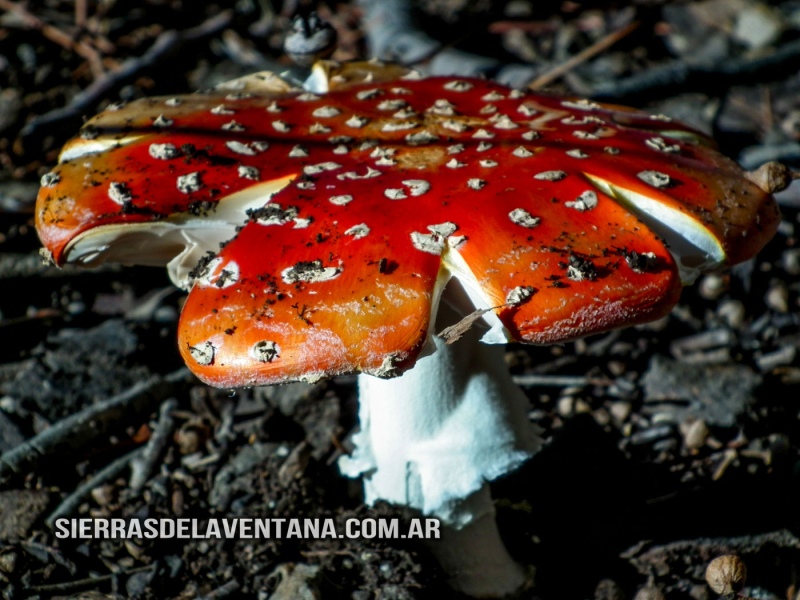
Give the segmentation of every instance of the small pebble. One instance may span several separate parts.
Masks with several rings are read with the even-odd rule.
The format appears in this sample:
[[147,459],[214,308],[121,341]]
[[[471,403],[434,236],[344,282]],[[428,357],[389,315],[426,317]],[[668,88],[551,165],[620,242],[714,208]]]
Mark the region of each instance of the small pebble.
[[697,584],[692,586],[688,593],[692,600],[709,600],[709,594],[707,586]]
[[563,397],[558,399],[557,406],[557,413],[562,417],[568,417],[572,415],[574,411],[575,405],[575,399],[571,397]]
[[731,329],[739,329],[743,326],[746,316],[746,310],[743,303],[738,300],[723,300],[720,304],[717,310],[718,315]]
[[621,361],[608,361],[607,367],[610,373],[615,377],[619,377],[623,375],[626,371],[627,367],[625,363]]
[[91,491],[91,496],[99,506],[106,506],[113,501],[114,491],[114,487],[108,484],[104,484],[94,488]]
[[604,426],[609,424],[611,420],[611,416],[609,415],[608,411],[603,408],[599,408],[593,412],[593,416],[596,423],[601,426]]
[[177,310],[171,306],[160,306],[153,312],[153,320],[158,323],[169,324],[177,322],[178,316]]
[[789,310],[789,293],[787,288],[783,282],[777,282],[772,284],[765,297],[765,302],[769,308],[780,313],[787,313]]
[[694,420],[696,421],[681,424],[681,430],[683,437],[684,446],[690,450],[695,450],[703,447],[710,433],[707,425],[703,419]]
[[0,571],[7,574],[11,574],[15,570],[17,559],[17,552],[11,551],[0,555]]
[[715,300],[721,297],[728,289],[728,279],[718,274],[710,274],[703,277],[699,284],[699,292],[702,297],[709,300]]
[[182,426],[173,436],[178,446],[179,451],[181,455],[190,455],[198,451],[205,442],[204,432],[199,428],[187,423]]
[[622,588],[614,581],[610,579],[604,579],[599,581],[594,592],[594,600],[624,600],[626,596]]
[[800,248],[792,248],[784,251],[782,255],[782,266],[787,273],[791,275],[800,275]]
[[620,423],[624,422],[630,414],[632,409],[632,405],[627,402],[612,402],[609,406],[609,410],[614,419]]
[[67,304],[66,309],[67,313],[73,316],[77,316],[86,312],[86,304],[81,301],[72,301]]
[[634,600],[664,600],[667,598],[659,587],[655,586],[653,582],[647,582],[649,583],[639,589],[634,597]]
[[732,34],[733,39],[752,50],[764,48],[770,45],[778,38],[785,27],[781,13],[768,6],[754,3],[752,6],[745,4],[738,12]]
[[780,456],[789,454],[792,448],[792,444],[790,439],[787,435],[780,433],[776,433],[768,435],[769,449],[774,455]]
[[123,544],[130,555],[132,557],[137,560],[140,560],[144,553],[144,549],[142,547],[130,540],[124,540]]

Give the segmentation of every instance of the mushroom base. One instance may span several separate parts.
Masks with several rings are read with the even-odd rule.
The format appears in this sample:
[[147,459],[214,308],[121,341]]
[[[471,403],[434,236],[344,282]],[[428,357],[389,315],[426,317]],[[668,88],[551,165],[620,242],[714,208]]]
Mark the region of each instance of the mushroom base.
[[482,507],[482,516],[476,518],[467,527],[457,528],[441,523],[441,539],[428,541],[430,548],[444,570],[450,577],[448,583],[454,590],[469,596],[479,598],[502,598],[518,592],[527,584],[532,584],[534,570],[531,566],[528,572],[511,557],[503,543],[495,519],[493,506],[488,484],[484,484],[482,488],[464,501],[465,505],[471,505],[475,508]]
[[347,476],[365,478],[365,496],[368,503],[382,500],[415,508],[427,515],[435,516],[456,527],[465,525],[481,515],[463,507],[463,500],[481,488],[483,484],[513,470],[530,457],[540,446],[539,430],[527,420],[528,400],[511,380],[505,363],[503,346],[478,345],[476,334],[469,332],[470,340],[459,340],[453,347],[436,338],[436,352],[420,360],[414,368],[399,378],[381,379],[366,375],[359,376],[359,416],[361,431],[352,438],[357,448],[351,456],[339,459],[340,470]]
[[[504,358],[505,346],[479,344],[480,331],[474,327],[452,346],[435,337],[436,351],[418,361],[415,367],[400,377],[386,380],[364,375],[359,378],[361,431],[353,437],[356,448],[352,455],[339,460],[340,471],[351,477],[364,476],[365,502],[372,504],[380,500],[416,509],[425,515],[439,518],[447,530],[446,539],[435,545],[444,567],[454,576],[454,587],[468,593],[470,589],[485,597],[500,597],[522,584],[524,576],[502,546],[494,521],[494,509],[486,483],[515,469],[538,449],[541,443],[538,428],[527,420],[528,400],[511,379]],[[478,582],[480,565],[486,565],[486,548],[491,548],[497,568],[495,573],[484,569],[485,581]],[[485,593],[486,586],[496,588],[497,593]],[[446,549],[455,544],[454,552]]]

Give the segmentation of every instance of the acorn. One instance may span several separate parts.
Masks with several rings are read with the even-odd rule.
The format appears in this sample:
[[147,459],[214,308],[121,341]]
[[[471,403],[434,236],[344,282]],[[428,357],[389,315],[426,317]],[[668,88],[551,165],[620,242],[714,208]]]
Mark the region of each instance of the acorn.
[[713,591],[721,595],[730,596],[736,594],[742,590],[744,586],[746,578],[746,567],[743,561],[739,557],[732,555],[723,555],[712,560],[707,567],[705,575],[706,581]]

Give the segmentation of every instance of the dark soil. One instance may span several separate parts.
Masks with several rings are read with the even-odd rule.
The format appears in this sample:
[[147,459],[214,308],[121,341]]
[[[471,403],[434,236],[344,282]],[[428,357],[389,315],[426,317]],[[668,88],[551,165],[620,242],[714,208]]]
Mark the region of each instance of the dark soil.
[[[24,5],[2,1],[0,17],[0,454],[0,589],[3,598],[306,598],[389,599],[453,597],[424,542],[371,539],[107,540],[57,539],[47,522],[55,513],[73,517],[243,516],[336,519],[407,515],[390,506],[363,507],[359,483],[341,478],[335,464],[356,424],[355,379],[349,376],[320,383],[234,391],[211,389],[186,374],[176,348],[176,325],[183,298],[161,269],[108,267],[91,271],[41,265],[32,215],[39,177],[55,163],[58,150],[88,116],[115,100],[189,91],[252,71],[289,67],[279,48],[295,4],[241,1],[229,9],[208,1],[79,2],[32,0]],[[796,600],[800,584],[800,190],[795,185],[779,196],[784,219],[778,234],[757,259],[686,289],[680,305],[663,321],[555,347],[509,347],[508,362],[533,403],[530,418],[544,428],[549,443],[526,466],[493,485],[501,530],[512,553],[523,565],[537,565],[537,587],[521,597],[550,599],[687,598],[703,600],[714,596],[702,578],[712,557],[735,552],[746,561],[750,597]],[[540,75],[635,19],[641,24],[610,49],[580,63],[550,85],[553,91],[581,93],[676,116],[717,137],[722,151],[751,168],[772,158],[800,168],[800,7],[793,1],[709,0],[702,2],[641,2],[634,5],[423,0],[417,9],[427,32],[457,31],[443,41],[511,63],[532,61]],[[336,59],[365,57],[363,25],[351,3],[319,6],[340,33]],[[95,408],[86,418],[70,417]]]

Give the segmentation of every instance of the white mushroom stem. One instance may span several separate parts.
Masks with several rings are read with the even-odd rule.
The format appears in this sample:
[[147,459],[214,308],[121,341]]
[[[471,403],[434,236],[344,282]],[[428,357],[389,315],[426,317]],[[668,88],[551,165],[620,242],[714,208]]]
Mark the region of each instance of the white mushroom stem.
[[503,543],[495,519],[495,513],[488,483],[484,483],[481,489],[462,501],[462,506],[467,507],[479,514],[469,524],[462,527],[451,526],[443,522],[440,527],[441,539],[429,541],[429,546],[443,569],[450,577],[448,582],[453,589],[466,595],[478,598],[502,598],[519,591],[528,580],[528,574],[524,568],[511,557]]
[[504,345],[479,344],[479,332],[472,329],[453,345],[447,345],[440,338],[435,339],[436,351],[418,361],[415,367],[401,377],[387,380],[364,375],[359,378],[360,414],[361,431],[353,437],[357,448],[352,456],[341,459],[339,465],[344,474],[354,477],[364,475],[365,501],[370,504],[382,500],[416,509],[425,515],[439,518],[446,533],[433,547],[452,579],[453,587],[465,593],[480,597],[501,597],[519,588],[525,579],[524,572],[511,558],[503,546],[494,521],[494,509],[486,483],[514,469],[533,454],[540,444],[537,428],[527,420],[528,400],[511,379],[504,358]]

